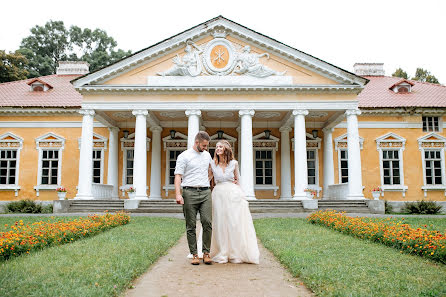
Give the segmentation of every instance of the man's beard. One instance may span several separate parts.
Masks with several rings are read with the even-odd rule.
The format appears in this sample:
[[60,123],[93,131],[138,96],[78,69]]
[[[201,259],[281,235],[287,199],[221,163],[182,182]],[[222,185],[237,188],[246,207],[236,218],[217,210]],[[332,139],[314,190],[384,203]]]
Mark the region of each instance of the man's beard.
[[207,150],[206,149],[202,149],[198,144],[197,148],[198,152],[202,152]]

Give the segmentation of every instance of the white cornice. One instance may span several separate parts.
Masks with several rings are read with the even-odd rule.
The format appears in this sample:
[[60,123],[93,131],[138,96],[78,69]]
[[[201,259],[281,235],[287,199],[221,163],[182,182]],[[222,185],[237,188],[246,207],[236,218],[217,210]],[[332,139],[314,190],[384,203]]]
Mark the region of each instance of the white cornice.
[[319,101],[280,102],[275,101],[269,102],[205,102],[186,102],[182,101],[172,102],[141,102],[137,101],[133,102],[129,101],[123,102],[84,102],[82,106],[84,109],[105,110],[113,111],[114,110],[125,110],[142,109],[163,111],[166,110],[185,110],[189,109],[206,110],[226,110],[224,111],[232,110],[237,111],[247,109],[253,109],[257,111],[268,111],[272,110],[279,111],[286,111],[298,109],[323,110],[325,111],[334,110],[340,110],[353,109],[357,108],[358,102],[356,101],[346,101],[321,100]]
[[70,109],[48,108],[25,108],[27,109],[21,108],[0,108],[0,116],[11,116],[16,115],[20,116],[24,114],[31,116],[54,115],[56,114],[71,115],[79,116],[79,108]]
[[330,94],[334,93],[351,94],[358,94],[362,91],[363,87],[356,85],[297,85],[275,86],[179,86],[175,87],[171,86],[162,87],[158,87],[139,85],[132,86],[132,85],[93,85],[89,86],[76,87],[76,90],[83,94],[128,94],[143,94],[147,93],[154,94],[191,93],[189,92],[204,93],[210,93],[215,94],[216,92],[247,93],[267,92],[270,93],[306,93],[325,93]]
[[[68,121],[0,121],[0,128],[82,128],[82,122]],[[106,126],[99,122],[94,122],[93,125],[96,128],[101,128]]]
[[77,87],[89,84],[100,83],[117,75],[135,68],[176,50],[185,45],[187,40],[197,40],[210,35],[217,29],[223,29],[227,33],[268,52],[272,53],[291,62],[330,78],[341,83],[365,85],[367,80],[332,65],[263,35],[233,22],[222,17],[218,17],[208,21],[139,52],[110,66],[93,73],[80,78],[74,81],[74,85]]
[[398,108],[394,108],[388,107],[390,108],[360,108],[362,114],[365,115],[383,115],[383,114],[391,116],[394,115],[398,115],[405,114],[421,116],[422,115],[437,116],[441,116],[446,114],[446,108],[442,107],[435,108],[429,107],[424,108],[422,107],[416,107]]

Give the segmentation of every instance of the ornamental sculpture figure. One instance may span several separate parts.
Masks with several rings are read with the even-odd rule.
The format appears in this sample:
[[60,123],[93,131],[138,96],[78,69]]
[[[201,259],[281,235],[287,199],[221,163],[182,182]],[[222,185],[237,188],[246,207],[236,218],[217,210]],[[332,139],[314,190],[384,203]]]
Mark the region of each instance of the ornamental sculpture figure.
[[182,58],[178,55],[172,60],[174,64],[172,68],[164,72],[157,73],[157,75],[164,76],[190,76],[194,77],[199,75],[202,71],[202,65],[200,57],[202,50],[192,42],[188,40],[185,50],[186,54]]
[[239,74],[262,78],[263,77],[267,77],[273,75],[283,75],[286,71],[282,72],[278,72],[271,69],[266,66],[262,65],[259,61],[260,58],[264,56],[269,59],[269,54],[265,53],[261,54],[251,53],[251,49],[250,46],[245,46],[242,51],[242,53],[239,53],[237,59],[239,64],[238,65],[239,68],[234,71],[234,72]]

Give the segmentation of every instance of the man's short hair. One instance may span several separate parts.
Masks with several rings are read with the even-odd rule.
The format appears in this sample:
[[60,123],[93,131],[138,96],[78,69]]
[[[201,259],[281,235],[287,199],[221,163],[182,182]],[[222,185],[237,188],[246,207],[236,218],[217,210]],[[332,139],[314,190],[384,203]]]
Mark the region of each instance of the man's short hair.
[[208,133],[204,131],[199,131],[195,137],[195,141],[203,142],[201,141],[205,140],[210,141],[210,137]]

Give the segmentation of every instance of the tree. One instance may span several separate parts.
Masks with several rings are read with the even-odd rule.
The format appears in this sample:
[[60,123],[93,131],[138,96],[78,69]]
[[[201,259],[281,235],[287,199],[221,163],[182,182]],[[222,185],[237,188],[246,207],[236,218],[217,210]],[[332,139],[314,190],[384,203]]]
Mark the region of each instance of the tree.
[[26,57],[17,52],[13,53],[11,51],[8,55],[5,50],[0,50],[0,83],[18,80],[26,79],[29,73],[25,68],[28,62]]
[[402,68],[398,68],[392,75],[394,77],[398,77],[406,79],[408,79],[408,75],[407,72],[405,72]]
[[415,77],[412,78],[412,80],[416,80],[422,82],[436,83],[437,84],[439,83],[438,79],[428,71],[422,68],[417,68],[416,70]]
[[28,58],[29,62],[28,68],[31,77],[54,74],[59,61],[68,60],[77,61],[81,60],[86,61],[90,64],[90,71],[94,71],[118,60],[132,53],[121,49],[115,50],[117,42],[104,31],[99,29],[92,30],[87,28],[83,29],[76,26],[71,26],[68,30],[62,21],[50,21],[43,26],[36,26],[31,29],[31,35],[23,39],[20,48],[20,52]]

